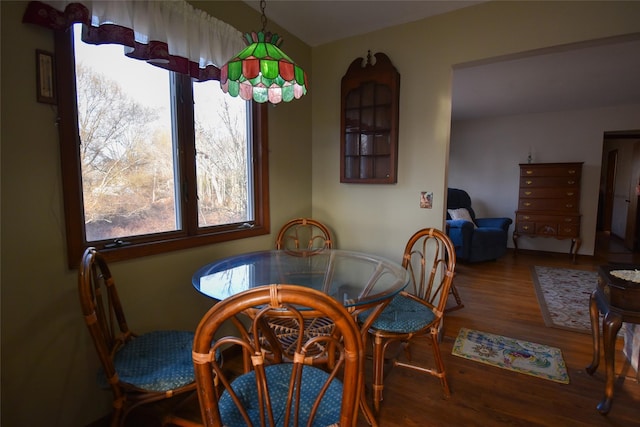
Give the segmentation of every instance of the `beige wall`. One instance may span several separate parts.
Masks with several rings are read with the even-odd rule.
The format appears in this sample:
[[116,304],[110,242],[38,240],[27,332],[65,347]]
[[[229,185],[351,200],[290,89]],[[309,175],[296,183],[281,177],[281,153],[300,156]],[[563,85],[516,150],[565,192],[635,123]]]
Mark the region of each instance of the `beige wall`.
[[[520,163],[525,163],[530,149],[534,163],[561,162],[583,162],[581,185],[581,243],[580,254],[590,255],[594,254],[604,132],[608,131],[640,129],[640,105],[624,105],[604,108],[506,116],[453,122],[449,154],[448,187],[461,188],[469,192],[476,215],[480,217],[509,217],[515,220],[515,211],[518,207]],[[569,240],[530,238],[524,236],[518,239],[518,248],[568,253],[571,244]],[[511,237],[507,244],[513,248]],[[627,221],[625,212],[622,221]],[[510,236],[514,228],[512,224]]]
[[[340,246],[355,249],[367,249],[399,260],[405,242],[414,231],[425,226],[443,227],[449,151],[452,67],[457,64],[558,45],[631,33],[640,31],[640,2],[490,2],[436,17],[313,48],[313,130],[313,213],[334,226]],[[401,75],[398,183],[394,185],[339,184],[339,170],[340,80],[350,63],[357,57],[365,57],[368,50],[387,54]],[[419,209],[420,191],[433,191],[433,210]]]
[[[640,3],[581,3],[496,2],[311,49],[282,31],[285,50],[310,73],[310,94],[299,101],[270,109],[270,176],[272,229],[293,216],[312,214],[335,228],[339,247],[369,250],[398,260],[403,244],[412,232],[423,226],[442,226],[449,138],[451,68],[453,64],[565,43],[640,31]],[[107,412],[109,395],[96,390],[94,375],[97,363],[78,310],[75,272],[66,269],[63,216],[55,112],[49,105],[35,103],[34,49],[52,50],[52,36],[47,30],[20,23],[25,4],[2,1],[1,5],[1,54],[2,242],[1,298],[2,320],[2,426],[81,426]],[[368,50],[387,53],[401,74],[399,172],[398,185],[339,184],[339,139],[340,79],[353,59],[365,56]],[[130,314],[129,321],[141,332],[158,327],[193,328],[210,302],[190,288],[191,273],[202,264],[228,254],[273,246],[272,235],[189,250],[114,264],[113,270]],[[259,16],[239,2],[192,2],[243,31],[260,28]],[[434,191],[434,209],[419,210],[419,191]]]
[[[76,272],[67,269],[55,107],[35,102],[35,49],[53,50],[53,34],[48,30],[21,22],[26,3],[1,1],[1,63],[2,237],[1,304],[2,392],[1,425],[6,426],[83,426],[109,412],[109,393],[98,390],[95,380],[97,360],[80,312],[76,288]],[[291,217],[311,215],[311,95],[291,104],[269,109],[270,151],[271,235],[116,263],[112,268],[126,308],[130,325],[140,333],[159,327],[193,329],[211,304],[210,300],[196,292],[191,285],[191,276],[198,267],[215,259],[235,253],[272,247],[278,227]],[[242,31],[261,29],[260,16],[242,2],[217,2],[192,2]],[[273,24],[268,28],[283,35],[285,51],[306,69],[311,70],[311,49]]]

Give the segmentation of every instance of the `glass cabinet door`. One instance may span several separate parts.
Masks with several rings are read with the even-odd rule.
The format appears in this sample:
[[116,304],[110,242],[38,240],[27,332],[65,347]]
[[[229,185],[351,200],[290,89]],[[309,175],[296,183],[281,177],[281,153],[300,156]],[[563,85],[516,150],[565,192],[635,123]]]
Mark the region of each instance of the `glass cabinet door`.
[[375,64],[371,64],[371,55],[369,51],[365,65],[362,57],[354,60],[342,80],[341,95],[341,174],[340,181],[344,183],[376,183],[381,184],[397,182],[397,159],[399,96],[399,88],[400,76],[386,55],[382,53],[375,54]]

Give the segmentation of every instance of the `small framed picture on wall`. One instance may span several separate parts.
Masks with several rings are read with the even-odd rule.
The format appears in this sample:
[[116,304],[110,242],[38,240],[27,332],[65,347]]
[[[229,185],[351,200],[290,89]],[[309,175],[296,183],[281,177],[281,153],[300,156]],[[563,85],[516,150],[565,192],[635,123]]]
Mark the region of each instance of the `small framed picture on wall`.
[[55,104],[57,103],[55,83],[54,72],[54,58],[53,54],[42,50],[36,50],[36,77],[37,101],[42,103]]

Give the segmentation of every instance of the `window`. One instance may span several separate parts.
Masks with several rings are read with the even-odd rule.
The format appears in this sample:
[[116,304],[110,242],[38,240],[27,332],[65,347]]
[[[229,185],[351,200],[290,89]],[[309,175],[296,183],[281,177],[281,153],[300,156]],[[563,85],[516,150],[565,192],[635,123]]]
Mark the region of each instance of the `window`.
[[60,137],[69,266],[76,266],[86,245],[96,246],[111,260],[124,259],[268,233],[268,187],[266,107],[227,96],[220,90],[218,81],[196,82],[189,77],[124,56],[121,45],[89,45],[79,40],[80,25],[56,37],[57,70],[59,90]]

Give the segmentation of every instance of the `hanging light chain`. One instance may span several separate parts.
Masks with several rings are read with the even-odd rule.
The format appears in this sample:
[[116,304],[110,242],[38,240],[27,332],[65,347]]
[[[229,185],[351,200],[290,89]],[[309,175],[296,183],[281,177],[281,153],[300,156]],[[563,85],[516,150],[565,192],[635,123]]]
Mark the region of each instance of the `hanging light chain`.
[[264,33],[266,29],[267,23],[267,19],[265,14],[266,0],[261,0],[260,2],[261,14],[262,32]]

